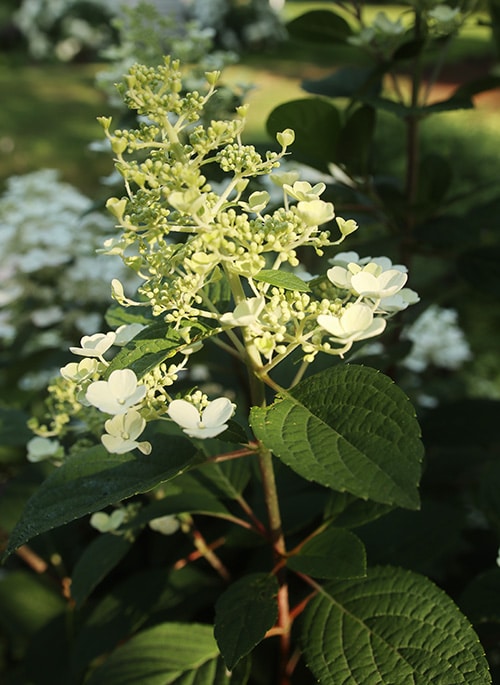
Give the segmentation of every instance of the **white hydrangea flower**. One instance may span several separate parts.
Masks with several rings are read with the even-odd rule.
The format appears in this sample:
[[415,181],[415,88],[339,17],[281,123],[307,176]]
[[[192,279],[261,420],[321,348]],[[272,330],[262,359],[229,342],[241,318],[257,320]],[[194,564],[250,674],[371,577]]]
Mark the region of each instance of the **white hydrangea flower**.
[[376,336],[382,333],[386,325],[386,321],[379,317],[374,317],[372,308],[365,304],[359,303],[355,303],[350,306],[345,308],[340,316],[328,315],[319,315],[317,319],[318,324],[323,328],[336,340],[343,343],[351,343],[357,340],[361,340]]
[[265,305],[265,299],[262,295],[254,298],[249,298],[241,302],[235,307],[234,311],[223,314],[220,318],[220,322],[223,324],[228,324],[234,326],[248,326],[256,322]]
[[63,450],[58,440],[35,436],[27,444],[27,451],[28,449],[27,457],[28,461],[34,463],[46,460],[51,458],[63,456]]
[[413,345],[408,356],[402,362],[405,367],[418,373],[424,371],[430,363],[438,367],[454,370],[459,368],[472,357],[471,350],[463,332],[458,325],[458,312],[453,309],[445,309],[436,305],[432,305],[417,318],[414,323],[403,331],[402,338],[412,341]]
[[137,448],[144,454],[150,454],[152,447],[150,443],[146,441],[138,442],[137,439],[142,433],[146,426],[146,421],[134,408],[125,413],[116,415],[112,418],[106,421],[104,425],[106,432],[101,438],[102,443],[108,452],[116,454],[123,454]]
[[125,520],[126,516],[126,512],[125,509],[116,509],[110,514],[101,511],[93,513],[90,519],[90,525],[101,533],[113,532],[119,528]]
[[145,396],[147,390],[145,385],[138,385],[138,380],[136,375],[133,370],[129,369],[114,370],[110,375],[107,381],[103,380],[95,381],[88,386],[86,393],[86,398],[89,403],[105,413],[116,415],[125,414],[131,408],[140,403]]
[[174,534],[179,529],[180,525],[180,521],[176,516],[172,515],[167,515],[150,520],[148,524],[149,528],[154,531],[166,536]]
[[353,262],[348,264],[347,268],[338,265],[334,266],[327,271],[327,277],[336,286],[343,289],[350,290],[356,294],[365,297],[378,298],[382,299],[387,297],[391,297],[401,290],[407,281],[407,274],[397,269],[392,269],[384,270],[383,267],[372,261],[363,266]]
[[80,356],[89,357],[94,357],[102,359],[103,355],[115,342],[116,336],[115,332],[111,331],[105,334],[99,332],[89,336],[82,336],[80,343],[80,347],[71,347],[69,348],[72,353]]
[[99,362],[93,358],[86,358],[78,362],[70,362],[60,369],[61,376],[67,380],[69,380],[79,384],[91,378],[97,371],[99,367]]
[[185,400],[178,399],[171,402],[168,408],[167,412],[171,419],[180,426],[189,437],[205,439],[215,437],[228,428],[227,422],[234,412],[236,406],[227,398],[222,397],[209,402],[205,409],[201,412],[191,403]]

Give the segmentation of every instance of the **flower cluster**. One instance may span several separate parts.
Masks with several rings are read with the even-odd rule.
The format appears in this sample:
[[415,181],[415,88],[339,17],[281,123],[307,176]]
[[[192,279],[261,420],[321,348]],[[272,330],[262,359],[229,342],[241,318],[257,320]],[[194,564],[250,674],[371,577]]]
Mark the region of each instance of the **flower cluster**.
[[463,332],[458,323],[458,314],[456,310],[442,308],[436,305],[431,305],[409,326],[403,332],[402,337],[412,342],[411,351],[403,361],[403,365],[412,371],[419,373],[423,372],[429,365],[451,370],[458,369],[472,357],[471,350]]
[[[109,280],[115,275],[133,284],[132,273],[125,270],[119,259],[110,257],[104,258],[100,269],[95,267],[95,252],[112,230],[112,223],[108,216],[93,210],[92,201],[70,185],[60,181],[56,171],[46,169],[9,178],[5,192],[0,199],[0,235],[2,246],[0,257],[0,339],[4,345],[12,345],[12,353],[16,358],[47,348],[57,348],[78,337],[98,330],[102,323],[102,315],[109,292]],[[83,232],[86,240],[79,239]]]
[[[236,407],[227,396],[211,400],[196,389],[183,398],[169,390],[187,366],[187,361],[207,343],[218,344],[270,387],[279,387],[269,373],[293,352],[302,362],[293,383],[298,381],[319,352],[343,357],[355,343],[382,334],[388,318],[418,300],[416,293],[406,287],[407,270],[385,258],[359,258],[356,253],[338,253],[325,273],[305,282],[300,276],[300,252],[311,247],[320,257],[358,228],[354,220],[337,216],[332,203],[321,199],[327,185],[300,180],[297,171],[279,173],[280,162],[295,139],[291,128],[277,134],[278,150],[263,154],[241,140],[247,108],[238,106],[234,118],[203,123],[204,110],[215,91],[218,73],[206,74],[206,91],[184,92],[181,64],[168,58],[158,69],[138,64],[131,68],[121,89],[125,102],[142,117],[138,129],[112,130],[110,117],[100,119],[116,159],[116,166],[125,181],[126,195],[107,201],[122,233],[106,242],[106,252],[118,255],[143,281],[132,298],[118,278],[112,282],[113,296],[120,305],[141,312],[132,326],[83,337],[79,346],[69,349],[83,360],[65,365],[59,385],[59,408],[78,406],[102,414],[95,427],[107,451],[120,454],[136,448],[149,455],[152,445],[141,437],[149,421],[172,420],[192,439],[214,438],[226,430]],[[138,377],[127,361],[137,358],[143,338],[163,348],[170,341],[159,364],[147,364]],[[270,177],[280,190],[281,202],[278,207],[268,191],[252,185],[262,177]],[[37,431],[46,438],[59,434],[69,422],[55,417],[50,428]],[[110,348],[123,343],[133,356],[120,355],[110,363],[105,356]],[[181,359],[167,367],[166,357]],[[207,171],[220,180],[212,183]]]

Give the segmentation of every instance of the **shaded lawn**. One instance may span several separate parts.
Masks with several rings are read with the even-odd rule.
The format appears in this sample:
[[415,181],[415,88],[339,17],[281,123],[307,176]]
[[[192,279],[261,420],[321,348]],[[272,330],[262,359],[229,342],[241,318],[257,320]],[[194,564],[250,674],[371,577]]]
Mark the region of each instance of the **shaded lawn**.
[[94,193],[99,188],[99,177],[111,173],[112,163],[108,155],[101,155],[88,151],[90,141],[103,139],[102,129],[96,120],[97,116],[110,112],[104,96],[94,86],[95,65],[56,65],[24,66],[0,66],[0,88],[2,93],[8,93],[0,110],[0,184],[12,174],[22,174],[44,167],[60,168],[64,179],[87,193]]

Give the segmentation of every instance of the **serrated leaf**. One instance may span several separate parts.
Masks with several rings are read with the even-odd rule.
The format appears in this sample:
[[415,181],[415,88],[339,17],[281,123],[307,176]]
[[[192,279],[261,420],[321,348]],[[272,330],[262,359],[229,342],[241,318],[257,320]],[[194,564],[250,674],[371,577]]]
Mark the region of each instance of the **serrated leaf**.
[[231,585],[219,598],[215,607],[215,620],[214,635],[225,662],[230,670],[263,639],[267,630],[274,625],[277,615],[277,602],[278,584],[275,577],[264,573],[253,573],[245,576]]
[[121,535],[103,534],[94,539],[87,547],[76,563],[71,578],[71,595],[77,608],[83,603],[96,587],[121,560],[129,550],[132,544],[131,540]]
[[[95,669],[85,685],[144,685],[171,685],[176,682],[181,683],[178,679],[188,672],[197,671],[210,661],[218,660],[219,654],[211,626],[199,624],[164,623],[143,631],[139,633],[115,651],[102,665]],[[201,685],[200,680],[192,680],[193,684]]]
[[149,491],[157,485],[173,478],[193,465],[196,453],[194,447],[187,439],[171,436],[168,451],[159,450],[149,457],[138,456],[128,453],[121,455],[109,454],[99,445],[69,458],[45,480],[27,503],[22,515],[10,537],[6,555],[12,553],[14,549],[37,535],[137,494]]
[[350,365],[333,367],[307,379],[295,387],[285,399],[279,399],[268,408],[253,408],[251,412],[251,425],[257,437],[280,459],[302,477],[319,483],[334,490],[346,491],[358,497],[386,504],[394,504],[412,509],[418,508],[419,501],[417,488],[423,449],[420,439],[420,431],[413,408],[404,393],[387,377],[371,368]]
[[288,558],[287,563],[288,567],[294,570],[317,578],[328,579],[362,577],[366,576],[366,554],[363,544],[359,538],[351,532],[338,528],[329,528],[304,544],[298,553]]
[[110,328],[117,328],[122,325],[127,325],[133,323],[138,323],[146,325],[151,325],[151,309],[149,305],[129,307],[124,307],[114,302],[108,309],[105,314],[105,318],[106,322]]
[[[106,370],[105,377],[109,377],[112,371],[125,368],[132,369],[136,374],[140,378],[164,361],[172,357],[188,345],[185,339],[171,325],[163,323],[154,323],[141,331],[116,354]],[[192,342],[201,340],[213,334],[213,330],[197,321],[196,326],[197,331],[193,338]]]
[[483,650],[470,624],[447,595],[425,577],[404,570],[389,567],[370,570],[366,579],[339,581],[329,584],[307,605],[302,618],[302,640],[307,664],[321,685],[399,685],[406,683],[413,685],[489,685],[491,680]]
[[284,271],[274,270],[262,270],[253,277],[254,280],[267,283],[286,290],[292,290],[300,292],[310,292],[310,288],[307,283],[293,273]]

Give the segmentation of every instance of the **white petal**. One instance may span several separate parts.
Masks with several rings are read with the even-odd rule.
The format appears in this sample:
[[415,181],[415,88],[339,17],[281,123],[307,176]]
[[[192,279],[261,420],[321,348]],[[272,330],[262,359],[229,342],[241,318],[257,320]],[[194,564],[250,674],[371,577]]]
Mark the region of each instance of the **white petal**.
[[177,399],[172,401],[169,406],[167,412],[171,419],[172,419],[180,426],[184,428],[192,428],[197,427],[200,421],[200,416],[198,410],[191,403],[184,400]]
[[227,421],[234,414],[234,404],[227,398],[222,397],[212,401],[211,401],[203,411],[201,420],[204,426],[208,428],[219,426]]
[[116,370],[111,373],[108,380],[109,387],[113,395],[118,399],[123,399],[129,397],[135,392],[137,385],[137,378],[135,373],[130,369],[124,369],[120,370]]

